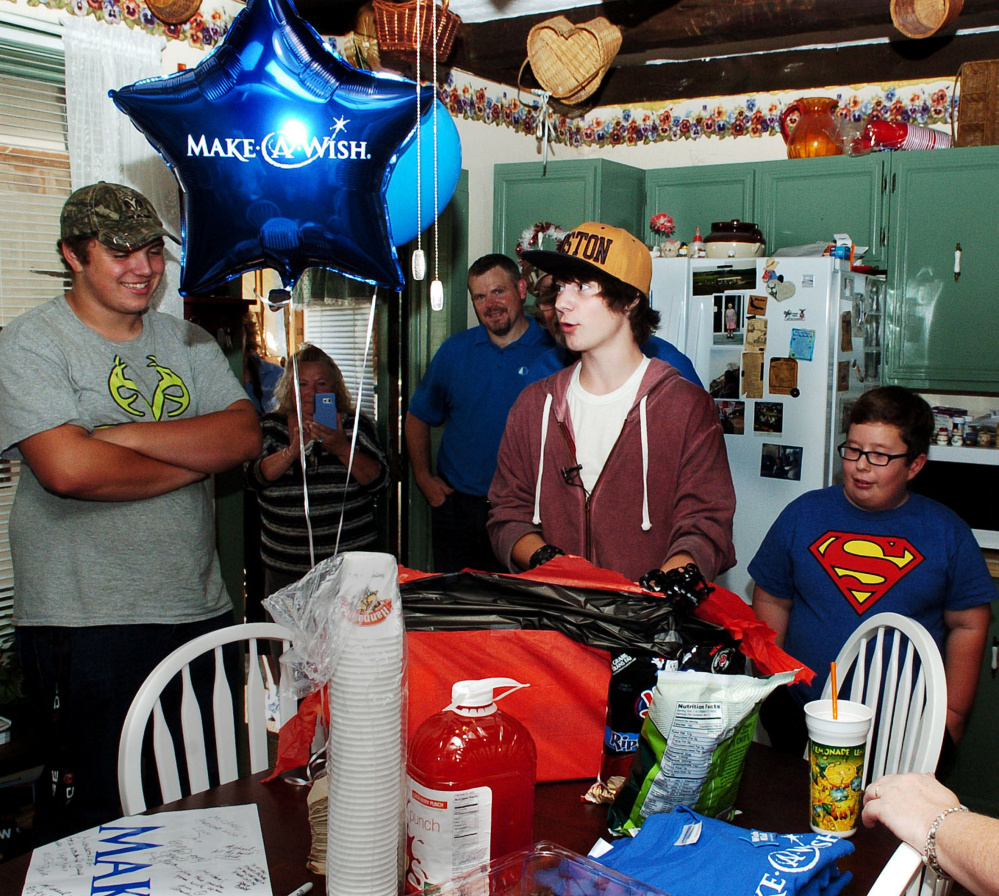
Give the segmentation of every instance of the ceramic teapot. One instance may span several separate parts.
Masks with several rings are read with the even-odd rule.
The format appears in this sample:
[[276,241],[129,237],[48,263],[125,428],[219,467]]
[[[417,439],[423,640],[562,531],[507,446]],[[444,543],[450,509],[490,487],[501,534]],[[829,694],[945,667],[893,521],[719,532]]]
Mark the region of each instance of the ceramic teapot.
[[[837,99],[826,97],[798,98],[787,106],[780,118],[780,132],[787,146],[788,158],[807,158],[843,154],[844,150],[839,134],[839,127],[835,112],[838,106]],[[789,125],[788,120],[793,115],[797,115],[796,122]]]

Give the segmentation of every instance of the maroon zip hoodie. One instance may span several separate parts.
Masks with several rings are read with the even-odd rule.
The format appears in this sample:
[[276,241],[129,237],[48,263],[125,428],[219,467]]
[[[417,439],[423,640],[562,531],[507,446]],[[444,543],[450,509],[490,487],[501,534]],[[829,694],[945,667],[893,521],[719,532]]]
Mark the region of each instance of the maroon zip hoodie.
[[574,435],[566,397],[575,364],[525,388],[511,410],[499,450],[498,466],[490,488],[489,536],[498,559],[516,572],[510,554],[516,542],[527,533],[540,533],[546,542],[635,581],[680,551],[688,552],[709,581],[736,563],[731,531],[735,497],[721,428],[712,400],[704,390],[685,380],[672,366],[652,358],[616,442],[591,493],[587,496],[575,471]]

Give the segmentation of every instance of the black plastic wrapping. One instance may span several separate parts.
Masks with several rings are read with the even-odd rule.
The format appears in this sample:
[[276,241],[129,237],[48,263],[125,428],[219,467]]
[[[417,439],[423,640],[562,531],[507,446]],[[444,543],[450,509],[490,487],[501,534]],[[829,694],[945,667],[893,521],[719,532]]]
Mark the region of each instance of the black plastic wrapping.
[[679,627],[684,639],[696,642],[719,640],[735,643],[724,629],[691,616],[677,614],[672,603],[660,596],[554,585],[519,577],[465,571],[458,573],[423,577],[400,585],[406,628],[415,631],[447,631],[496,629],[555,630],[582,644],[615,652],[643,652],[661,654],[668,650],[673,632]]

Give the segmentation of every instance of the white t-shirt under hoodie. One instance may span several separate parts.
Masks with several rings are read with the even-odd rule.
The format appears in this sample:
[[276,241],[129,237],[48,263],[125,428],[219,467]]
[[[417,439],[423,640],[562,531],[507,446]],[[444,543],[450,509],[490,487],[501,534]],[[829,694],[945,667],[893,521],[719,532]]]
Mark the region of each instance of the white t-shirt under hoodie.
[[586,391],[580,384],[579,378],[582,365],[578,365],[573,373],[567,396],[575,442],[577,463],[581,465],[579,474],[587,493],[591,492],[620,433],[627,415],[635,402],[639,387],[649,364],[649,358],[644,358],[626,382],[617,389],[604,395],[595,395]]

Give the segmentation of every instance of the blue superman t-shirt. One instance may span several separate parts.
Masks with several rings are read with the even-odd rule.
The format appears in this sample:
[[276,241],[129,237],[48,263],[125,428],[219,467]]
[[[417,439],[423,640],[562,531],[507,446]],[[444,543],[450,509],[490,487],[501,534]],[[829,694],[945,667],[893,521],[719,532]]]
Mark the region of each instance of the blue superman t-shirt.
[[817,673],[811,688],[800,683],[790,689],[801,702],[820,698],[830,665],[849,636],[866,616],[884,612],[896,612],[921,622],[943,651],[944,611],[968,609],[993,600],[997,594],[980,550],[968,526],[949,508],[912,492],[902,505],[889,511],[869,512],[856,507],[847,500],[840,485],[805,494],[786,507],[771,528],[750,565],[749,574],[761,588],[778,598],[793,600],[784,646],[785,650]]

